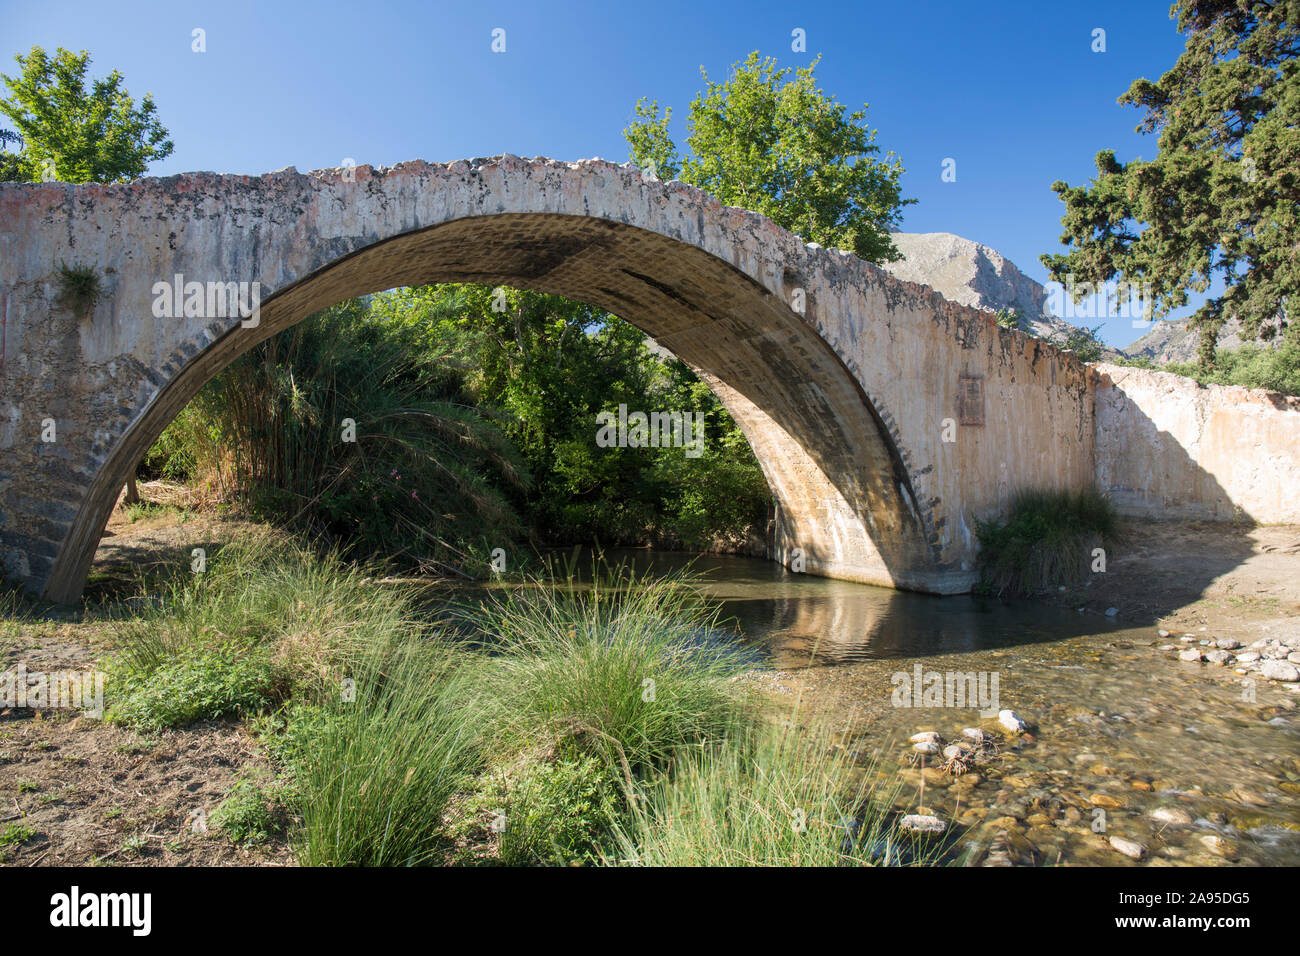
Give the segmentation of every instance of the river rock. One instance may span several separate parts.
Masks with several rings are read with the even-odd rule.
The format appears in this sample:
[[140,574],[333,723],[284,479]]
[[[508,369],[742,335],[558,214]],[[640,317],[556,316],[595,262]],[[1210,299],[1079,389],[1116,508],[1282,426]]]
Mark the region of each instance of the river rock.
[[1212,664],[1219,666],[1225,666],[1233,660],[1233,655],[1226,650],[1216,650],[1209,651],[1205,655],[1205,660]]
[[913,750],[919,753],[929,755],[938,754],[940,748],[938,742],[928,741],[924,741],[913,744]]
[[909,739],[912,744],[925,742],[940,743],[942,739],[940,735],[934,731],[923,731],[912,735]]
[[945,832],[948,824],[933,815],[910,814],[903,817],[899,823],[899,828],[906,832],[921,834],[939,834]]
[[1202,659],[1202,652],[1196,648],[1190,648],[1179,653],[1179,660],[1186,662],[1200,662]]
[[1027,728],[1026,724],[1017,713],[1009,709],[1004,709],[999,712],[998,717],[998,721],[1001,726],[1010,732],[1015,733],[1023,733]]
[[1300,671],[1295,664],[1285,660],[1268,660],[1262,666],[1260,670],[1261,675],[1267,679],[1285,682],[1295,682],[1300,681]]
[[1200,842],[1212,853],[1226,859],[1234,859],[1237,855],[1237,847],[1232,841],[1213,834],[1207,834],[1200,837]]
[[1216,647],[1226,650],[1234,650],[1240,648],[1242,645],[1240,641],[1230,638],[1221,638],[1214,642]]
[[1161,807],[1152,811],[1150,815],[1153,820],[1165,824],[1183,826],[1192,824],[1193,819],[1187,811],[1176,807]]
[[1237,655],[1237,661],[1240,663],[1248,663],[1255,662],[1261,659],[1261,654],[1257,651],[1245,651]]
[[1124,855],[1136,860],[1140,860],[1146,856],[1147,850],[1143,845],[1134,841],[1115,836],[1109,836],[1109,843],[1112,848]]

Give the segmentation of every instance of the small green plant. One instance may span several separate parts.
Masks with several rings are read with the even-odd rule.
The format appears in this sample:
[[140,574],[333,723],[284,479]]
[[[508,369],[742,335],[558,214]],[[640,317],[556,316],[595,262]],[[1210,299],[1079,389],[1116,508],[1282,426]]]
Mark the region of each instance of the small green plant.
[[629,788],[640,774],[664,766],[678,746],[716,739],[747,718],[751,702],[735,677],[758,664],[752,656],[713,636],[713,614],[704,608],[688,580],[680,575],[643,580],[624,574],[598,582],[589,589],[565,589],[537,584],[485,602],[467,616],[474,629],[497,655],[484,671],[484,683],[502,706],[493,739],[520,752],[534,745],[555,746],[570,757],[596,753],[618,770]]
[[1090,328],[1074,329],[1067,332],[1063,330],[1055,332],[1045,337],[1045,341],[1061,350],[1070,351],[1082,362],[1088,363],[1101,361],[1105,355],[1105,344],[1097,337],[1103,325]]
[[1085,579],[1096,559],[1096,551],[1119,541],[1119,519],[1109,500],[1097,490],[1091,488],[1078,491],[1025,489],[1014,497],[1009,518],[1005,522],[985,521],[977,523],[977,534],[980,544],[978,563],[983,591],[999,595],[1024,595],[1063,585],[1076,584]]
[[57,303],[60,307],[84,316],[90,314],[102,296],[102,291],[97,270],[89,266],[70,266],[65,263],[61,263],[58,270],[58,280],[59,292]]
[[149,845],[148,838],[141,834],[136,834],[126,839],[123,843],[121,848],[123,853],[129,856],[140,856]]
[[995,320],[1000,327],[1018,330],[1023,330],[1025,326],[1023,313],[1019,309],[1002,308],[997,311],[995,315]]
[[233,842],[251,844],[262,843],[283,832],[287,820],[280,788],[252,779],[242,779],[235,784],[222,802],[210,814],[209,823],[214,827],[224,830]]
[[0,847],[9,847],[21,845],[35,837],[36,831],[30,826],[17,823],[10,823],[0,834]]
[[488,723],[475,684],[456,653],[427,640],[408,639],[396,644],[374,646],[356,665],[354,699],[331,698],[315,715],[314,733],[298,736],[288,750],[299,799],[296,808],[302,822],[295,835],[299,861],[305,865],[411,866],[435,863],[446,848],[443,815],[454,795],[467,791],[472,775],[483,767],[483,732]]

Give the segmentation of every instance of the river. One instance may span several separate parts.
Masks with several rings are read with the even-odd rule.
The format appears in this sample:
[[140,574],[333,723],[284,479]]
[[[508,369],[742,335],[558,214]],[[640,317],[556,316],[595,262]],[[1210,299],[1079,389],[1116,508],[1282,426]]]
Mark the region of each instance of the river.
[[[607,551],[606,562],[660,575],[690,566],[736,639],[758,648],[773,669],[762,677],[774,691],[798,702],[798,720],[831,726],[856,758],[897,795],[899,809],[931,812],[953,825],[978,863],[1150,865],[1237,864],[1300,865],[1300,715],[1293,692],[1219,668],[1182,664],[1165,651],[1154,627],[1123,627],[1101,614],[976,596],[933,597],[799,574],[762,559],[641,551]],[[999,747],[960,776],[938,771],[934,757],[919,765],[907,738],[920,731],[937,731],[946,742],[962,742],[964,727],[999,733],[995,711],[1011,708],[1030,725],[1028,736],[1000,733]],[[1117,851],[1111,836],[1143,848],[1140,861]],[[591,560],[578,560],[579,575]]]

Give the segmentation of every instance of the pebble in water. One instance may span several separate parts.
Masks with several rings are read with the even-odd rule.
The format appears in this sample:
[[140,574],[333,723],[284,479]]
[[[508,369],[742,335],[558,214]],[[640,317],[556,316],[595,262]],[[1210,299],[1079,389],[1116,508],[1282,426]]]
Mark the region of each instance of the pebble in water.
[[910,814],[901,818],[899,826],[904,832],[919,833],[942,833],[946,831],[947,824],[935,816],[918,814]]
[[1115,836],[1110,836],[1109,841],[1112,848],[1126,856],[1136,860],[1140,860],[1146,856],[1147,850],[1143,845],[1134,841]]
[[1260,669],[1261,675],[1267,679],[1285,682],[1295,682],[1300,681],[1300,670],[1296,665],[1285,660],[1267,660]]
[[1027,729],[1027,725],[1017,713],[1009,709],[1004,709],[999,712],[998,717],[998,721],[1001,726],[1012,733],[1022,733]]

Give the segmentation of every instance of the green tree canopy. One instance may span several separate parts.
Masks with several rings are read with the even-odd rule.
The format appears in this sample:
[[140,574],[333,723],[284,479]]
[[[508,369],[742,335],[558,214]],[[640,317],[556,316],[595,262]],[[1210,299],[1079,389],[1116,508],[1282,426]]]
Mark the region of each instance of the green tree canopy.
[[724,202],[762,213],[785,228],[823,246],[848,249],[867,261],[882,262],[900,257],[889,236],[890,227],[898,224],[902,208],[916,200],[900,198],[901,162],[890,152],[880,159],[874,131],[865,124],[865,109],[851,112],[817,87],[814,76],[817,60],[804,69],[777,68],[776,61],[752,52],[745,61],[734,64],[727,81],[715,84],[701,68],[706,87],[691,101],[687,157],[680,156],[668,132],[671,108],[660,115],[658,102],[637,101],[634,120],[624,132],[634,161],[663,178],[677,177],[708,192]]
[[148,93],[138,106],[122,85],[123,77],[117,70],[86,87],[86,75],[91,60],[88,52],[73,53],[60,47],[53,59],[39,46],[15,57],[21,71],[16,77],[0,74],[9,89],[9,97],[0,100],[0,112],[10,120],[23,142],[22,153],[0,158],[0,169],[18,179],[39,180],[45,170],[52,170],[53,178],[69,182],[126,182],[142,176],[150,162],[170,156],[174,146],[156,116],[156,106]]
[[[1057,281],[1105,282],[1114,278],[1149,289],[1154,318],[1187,303],[1189,289],[1204,293],[1216,278],[1226,284],[1222,295],[1210,297],[1191,319],[1202,331],[1201,362],[1212,363],[1217,332],[1230,316],[1239,319],[1246,334],[1267,338],[1277,334],[1279,312],[1300,286],[1300,65],[1300,0],[1181,0],[1170,10],[1186,40],[1185,52],[1157,82],[1138,78],[1118,102],[1147,110],[1137,131],[1158,134],[1157,158],[1120,163],[1110,149],[1096,156],[1098,175],[1087,187],[1057,182],[1051,187],[1065,202],[1063,242],[1068,252],[1040,257]],[[1300,333],[1284,314],[1280,322],[1289,337]]]

